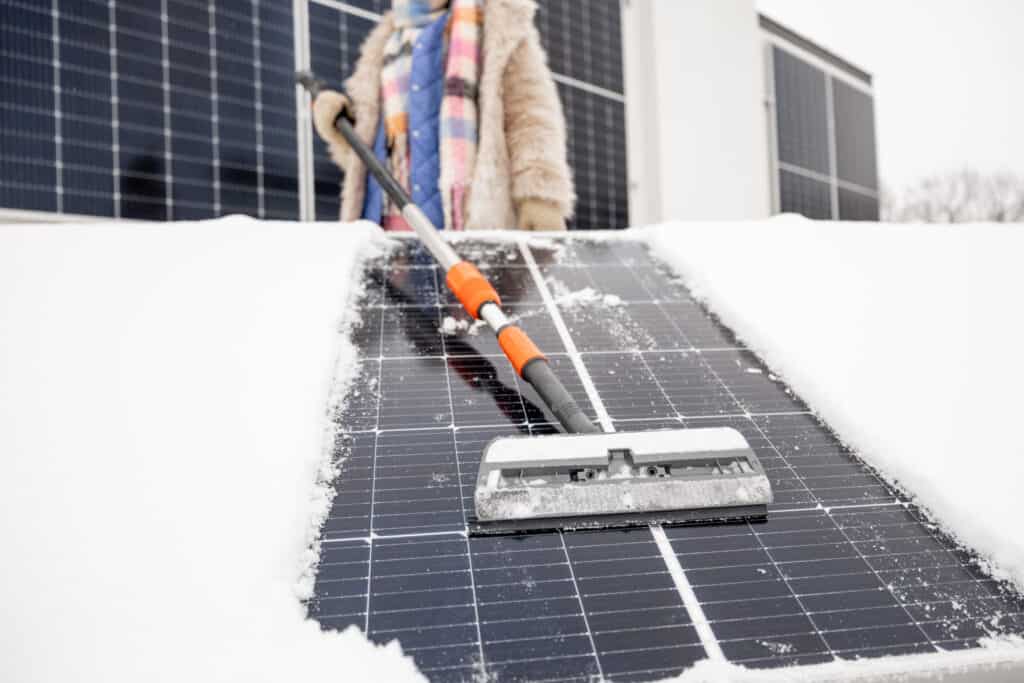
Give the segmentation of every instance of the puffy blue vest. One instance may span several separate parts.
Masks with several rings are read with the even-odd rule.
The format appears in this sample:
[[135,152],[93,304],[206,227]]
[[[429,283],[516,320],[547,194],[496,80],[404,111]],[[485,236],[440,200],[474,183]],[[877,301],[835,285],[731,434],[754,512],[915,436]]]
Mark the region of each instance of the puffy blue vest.
[[[444,214],[440,189],[439,118],[444,89],[445,53],[444,35],[448,17],[447,13],[424,28],[413,47],[408,107],[410,152],[410,193],[413,200],[441,230],[444,226]],[[382,214],[383,189],[372,175],[368,173],[366,194],[362,214],[363,218],[380,223]],[[387,147],[383,117],[379,123],[374,144],[374,154],[387,164]]]

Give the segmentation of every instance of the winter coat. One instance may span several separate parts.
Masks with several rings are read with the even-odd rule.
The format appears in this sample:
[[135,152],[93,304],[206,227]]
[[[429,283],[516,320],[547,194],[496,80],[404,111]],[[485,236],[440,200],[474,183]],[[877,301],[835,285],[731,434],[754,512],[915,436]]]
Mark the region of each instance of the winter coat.
[[[477,156],[466,200],[466,225],[468,229],[514,228],[516,224],[516,206],[526,199],[541,199],[556,205],[563,216],[570,217],[576,199],[566,156],[566,130],[560,102],[533,20],[537,5],[531,0],[484,0],[483,57],[478,99],[480,121]],[[389,11],[364,42],[356,68],[345,85],[353,109],[356,133],[368,144],[374,143],[381,115],[380,74],[385,43],[395,27]],[[361,217],[367,190],[367,169],[346,144],[331,143],[331,157],[345,172],[342,187],[341,221],[354,221]]]
[[[410,83],[417,85],[409,90],[407,108],[409,119],[409,156],[411,163],[409,171],[409,190],[411,198],[436,226],[444,227],[446,223],[440,185],[441,164],[440,157],[440,119],[441,105],[444,94],[445,42],[444,34],[449,19],[447,13],[424,28],[413,46]],[[383,188],[371,174],[367,174],[366,196],[360,217],[380,224],[383,212]],[[388,153],[384,125],[378,125],[373,147],[375,156],[387,166]]]

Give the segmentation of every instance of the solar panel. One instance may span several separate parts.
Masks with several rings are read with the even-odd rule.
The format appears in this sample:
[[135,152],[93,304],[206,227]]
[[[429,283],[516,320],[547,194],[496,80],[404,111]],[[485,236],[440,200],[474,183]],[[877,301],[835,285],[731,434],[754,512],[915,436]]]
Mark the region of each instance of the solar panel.
[[[0,208],[153,220],[203,219],[235,212],[276,219],[298,219],[300,211],[300,157],[293,78],[296,48],[293,3],[264,0],[137,0],[79,0],[75,2],[0,0],[0,41],[5,55],[0,81]],[[536,17],[559,83],[569,125],[569,155],[576,173],[580,198],[573,228],[624,227],[628,222],[620,9],[617,0],[580,3],[543,2]],[[361,44],[391,0],[308,0],[309,65],[325,80],[340,85],[354,67]],[[313,143],[312,207],[317,220],[337,220],[341,174],[317,138]]]
[[0,76],[2,123],[0,205],[12,208],[153,220],[206,218],[236,212],[271,218],[298,218],[297,160],[291,3],[247,2],[209,3],[198,0],[140,0],[132,3],[83,0],[72,3],[31,3],[20,0],[1,0],[5,70]]
[[776,45],[771,48],[773,99],[775,107],[775,151],[778,179],[778,209],[783,212],[796,212],[811,218],[849,220],[878,220],[879,205],[876,161],[873,99],[870,94],[790,51]]
[[787,170],[779,170],[780,211],[799,213],[809,218],[829,220],[833,217],[830,184],[822,179],[810,177]]
[[873,190],[878,188],[877,166],[874,145],[865,144],[864,140],[875,140],[873,99],[868,95],[837,79],[833,84],[836,133],[836,159],[837,175],[839,179]]
[[[454,308],[435,268],[414,242],[402,239],[395,251],[366,265],[368,288],[352,338],[363,353],[358,378],[338,416],[336,498],[322,532],[322,559],[309,612],[327,630],[356,625],[378,643],[397,638],[431,680],[460,680],[483,674],[511,680],[647,680],[671,675],[709,655],[758,668],[907,653],[974,648],[987,635],[1024,633],[1024,598],[987,574],[969,551],[960,547],[851,453],[787,386],[696,301],[641,243],[564,241],[550,246],[461,241],[459,253],[486,265],[511,309],[548,350],[558,373],[590,414],[620,431],[685,426],[732,426],[744,433],[772,480],[776,498],[766,523],[540,534],[514,537],[467,538],[465,528],[482,447],[496,435],[552,433],[555,422],[518,378],[488,336]],[[590,301],[567,295],[587,286],[599,292]]]
[[773,51],[774,79],[776,95],[778,154],[779,161],[825,175],[830,174],[830,163],[825,73],[781,48],[775,47]]

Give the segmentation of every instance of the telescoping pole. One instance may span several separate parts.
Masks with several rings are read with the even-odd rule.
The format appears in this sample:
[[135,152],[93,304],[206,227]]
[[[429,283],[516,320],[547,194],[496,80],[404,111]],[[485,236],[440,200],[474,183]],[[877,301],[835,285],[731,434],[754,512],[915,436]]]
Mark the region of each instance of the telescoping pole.
[[[513,323],[502,311],[500,297],[491,284],[473,264],[460,258],[425,214],[413,202],[410,196],[355,131],[347,111],[343,111],[334,122],[335,127],[380,184],[424,245],[446,273],[446,284],[470,315],[487,323],[495,333],[500,346],[518,374],[532,386],[566,431],[573,433],[596,433],[601,431],[584,413],[551,368],[547,359],[522,329]],[[315,101],[325,85],[308,72],[299,72],[295,77]]]

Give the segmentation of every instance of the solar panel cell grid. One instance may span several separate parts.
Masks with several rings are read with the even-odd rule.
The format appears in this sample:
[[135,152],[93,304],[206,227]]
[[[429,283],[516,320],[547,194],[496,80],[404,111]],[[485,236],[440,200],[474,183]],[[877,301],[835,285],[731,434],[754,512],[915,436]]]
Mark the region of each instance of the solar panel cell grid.
[[[439,295],[439,274],[413,242],[401,241],[401,246],[367,266],[368,288],[352,338],[364,352],[359,375],[339,416],[335,456],[344,463],[334,484],[337,496],[323,530],[323,553],[310,613],[327,629],[357,625],[378,642],[398,638],[431,680],[462,680],[485,673],[502,680],[647,680],[672,675],[719,649],[728,660],[759,668],[894,654],[972,648],[986,635],[1024,632],[1022,596],[985,574],[968,551],[961,549],[854,457],[787,387],[691,298],[673,275],[654,261],[641,244],[569,242],[556,248],[529,247],[536,270],[514,244],[460,243],[456,246],[511,284],[505,300],[559,349],[550,358],[589,413],[598,414],[567,351],[570,342],[582,350],[582,363],[616,429],[637,430],[676,426],[732,426],[744,433],[772,480],[776,500],[765,524],[665,528],[667,551],[647,528],[492,538],[466,538],[465,526],[482,449],[494,436],[554,433],[553,421],[493,347],[465,328],[442,333],[441,320],[455,311],[446,295]],[[622,303],[595,309],[595,302],[545,306],[543,294],[556,283],[624,294]],[[654,347],[624,348],[611,319],[653,341]],[[689,604],[671,571],[676,561],[695,598]],[[565,318],[571,337],[560,341],[555,313]]]

